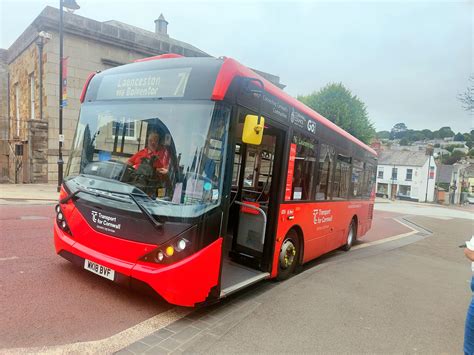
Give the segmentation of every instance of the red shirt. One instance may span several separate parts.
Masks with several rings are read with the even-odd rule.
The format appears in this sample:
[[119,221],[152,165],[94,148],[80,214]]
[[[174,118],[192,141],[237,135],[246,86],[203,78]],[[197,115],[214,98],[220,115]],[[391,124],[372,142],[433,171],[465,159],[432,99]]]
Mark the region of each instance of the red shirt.
[[154,169],[164,168],[167,169],[169,168],[170,158],[169,151],[164,147],[160,146],[157,151],[152,151],[147,148],[141,150],[136,153],[130,158],[129,157],[128,163],[136,169],[140,165],[143,158],[150,158],[153,156],[157,157],[154,163]]

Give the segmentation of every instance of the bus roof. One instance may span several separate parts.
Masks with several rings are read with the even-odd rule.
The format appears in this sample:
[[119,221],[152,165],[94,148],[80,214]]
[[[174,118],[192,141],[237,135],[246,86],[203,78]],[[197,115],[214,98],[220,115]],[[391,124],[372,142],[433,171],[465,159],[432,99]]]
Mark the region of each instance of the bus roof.
[[212,94],[211,99],[216,100],[223,100],[234,78],[239,77],[258,78],[264,83],[265,91],[273,95],[283,101],[299,110],[321,124],[338,133],[342,136],[358,145],[375,156],[378,154],[373,149],[338,126],[323,116],[313,110],[298,100],[292,97],[250,69],[231,58],[225,58],[216,80]]

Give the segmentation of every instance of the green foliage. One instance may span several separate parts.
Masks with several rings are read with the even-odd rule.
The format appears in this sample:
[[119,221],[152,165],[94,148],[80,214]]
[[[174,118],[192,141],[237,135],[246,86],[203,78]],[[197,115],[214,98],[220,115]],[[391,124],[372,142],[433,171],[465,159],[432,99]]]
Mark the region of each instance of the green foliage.
[[446,149],[447,150],[452,153],[453,152],[455,148],[460,148],[464,147],[463,144],[454,144],[447,146]]
[[409,142],[407,138],[402,138],[399,143],[401,147],[402,146],[408,146],[409,144]]
[[[452,137],[455,135],[451,128],[448,126],[440,128],[438,131],[437,131],[439,135],[439,138],[443,139],[445,138]],[[436,133],[435,131],[434,133]]]
[[472,149],[470,149],[468,153],[468,154],[470,157],[474,157],[474,148]]
[[422,131],[421,129],[421,132],[426,140],[427,138],[428,140],[433,139],[433,132],[431,130],[427,129],[423,129]]
[[460,151],[453,151],[451,155],[442,157],[442,162],[443,164],[452,165],[457,162],[462,158],[466,156],[466,154]]
[[405,123],[396,123],[391,130],[390,135],[390,139],[401,139],[405,137],[408,129]]
[[319,113],[328,119],[365,143],[369,143],[375,135],[375,130],[373,124],[368,117],[366,106],[358,97],[354,95],[340,83],[330,83],[320,90],[309,95],[303,96],[297,96],[299,100]]
[[380,131],[376,133],[376,138],[381,139],[390,139],[390,132],[388,131]]
[[459,132],[454,136],[453,141],[464,141],[464,135],[461,133]]
[[449,189],[450,184],[448,183],[441,182],[436,184],[439,188],[441,188],[446,191],[450,190]]

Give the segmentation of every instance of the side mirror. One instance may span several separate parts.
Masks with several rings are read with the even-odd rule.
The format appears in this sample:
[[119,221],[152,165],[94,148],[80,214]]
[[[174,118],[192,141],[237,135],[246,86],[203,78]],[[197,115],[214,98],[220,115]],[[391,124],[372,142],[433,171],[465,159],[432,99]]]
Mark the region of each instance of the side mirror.
[[264,128],[264,117],[260,116],[260,123],[257,115],[246,115],[242,135],[242,142],[245,143],[255,145],[260,145],[262,141]]

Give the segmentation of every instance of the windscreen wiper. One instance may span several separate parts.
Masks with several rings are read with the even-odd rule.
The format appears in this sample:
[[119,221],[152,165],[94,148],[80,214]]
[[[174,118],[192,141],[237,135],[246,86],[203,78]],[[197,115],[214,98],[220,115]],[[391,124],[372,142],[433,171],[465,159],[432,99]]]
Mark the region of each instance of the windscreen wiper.
[[116,201],[123,202],[127,202],[126,200],[116,197],[89,190],[83,189],[79,187],[76,187],[76,191],[70,194],[64,198],[59,201],[61,205],[62,204],[66,203],[66,202],[75,197],[80,193],[84,193],[98,197],[101,197]]
[[[77,187],[77,190],[59,201],[62,204],[66,203],[66,202],[75,197],[80,193],[85,193],[97,197],[101,197],[116,201],[123,202],[129,202],[123,199],[105,194],[84,189]],[[142,194],[138,194],[122,192],[115,192],[113,193],[129,196],[131,199],[137,206],[140,210],[147,218],[150,222],[156,229],[161,228],[163,224],[158,221],[150,214],[148,210],[141,205],[136,199],[133,195],[142,196]],[[104,191],[106,190],[101,190]]]
[[[135,198],[133,193],[125,193],[123,194],[127,194],[135,203],[138,207],[145,215],[149,220],[152,225],[156,228],[161,228],[163,225],[163,223],[161,223],[154,218],[152,214],[150,214],[148,210],[141,205]],[[136,194],[139,196],[144,196],[140,194],[141,195]]]

